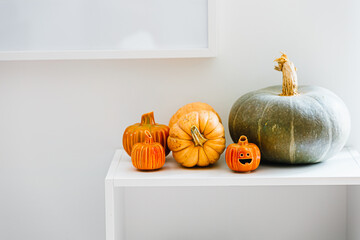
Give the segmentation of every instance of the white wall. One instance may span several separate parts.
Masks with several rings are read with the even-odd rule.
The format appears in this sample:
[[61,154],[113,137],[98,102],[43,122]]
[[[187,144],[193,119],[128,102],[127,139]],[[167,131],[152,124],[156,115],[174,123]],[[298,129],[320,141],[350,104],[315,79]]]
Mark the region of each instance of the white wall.
[[157,122],[167,123],[172,114],[181,106],[189,102],[202,101],[209,103],[218,111],[226,126],[229,111],[233,102],[241,95],[252,90],[281,83],[281,73],[273,70],[273,59],[279,56],[279,50],[285,51],[298,67],[299,83],[319,85],[332,90],[342,98],[349,108],[353,122],[351,135],[348,143],[360,150],[360,126],[356,123],[360,121],[359,100],[360,79],[357,74],[360,64],[359,55],[360,25],[359,4],[354,0],[341,1],[309,0],[273,1],[261,0],[245,1],[219,0],[219,57],[211,59],[64,61],[0,62],[0,239],[88,239],[105,239],[104,216],[104,194],[103,180],[115,149],[121,147],[122,134],[126,126],[140,120],[141,114],[154,109]]

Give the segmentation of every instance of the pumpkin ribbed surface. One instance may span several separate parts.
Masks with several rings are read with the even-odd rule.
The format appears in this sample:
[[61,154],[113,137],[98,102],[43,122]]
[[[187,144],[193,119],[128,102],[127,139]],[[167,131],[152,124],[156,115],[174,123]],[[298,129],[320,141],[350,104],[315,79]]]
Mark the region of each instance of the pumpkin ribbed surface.
[[170,128],[183,116],[188,113],[196,111],[200,111],[205,110],[214,112],[218,117],[221,123],[221,119],[220,117],[217,113],[209,104],[200,102],[193,102],[195,103],[190,103],[185,105],[178,110],[172,117],[169,122],[169,126]]
[[167,140],[169,133],[169,127],[165,125],[155,123],[153,112],[142,115],[141,122],[130,126],[125,129],[123,136],[123,147],[126,152],[131,155],[132,148],[134,144],[145,141],[145,132],[147,129],[151,133],[154,142],[158,142],[163,146],[165,150],[165,154],[168,155],[170,151],[167,146]]
[[164,165],[165,161],[165,153],[164,149],[160,143],[154,142],[151,135],[149,131],[146,131],[145,135],[145,139],[146,138],[144,143],[136,143],[133,147],[132,151],[131,156],[132,163],[134,167],[140,170],[155,170],[160,168]]
[[207,166],[216,162],[219,158],[225,148],[225,137],[224,128],[215,112],[202,110],[204,111],[199,111],[191,112],[181,117],[176,124],[174,124],[170,130],[168,141],[168,145],[173,154],[175,160],[182,165],[186,167],[201,166]]
[[252,143],[248,143],[246,136],[241,136],[238,143],[234,143],[229,145],[226,150],[225,156],[226,162],[229,168],[234,171],[241,172],[246,172],[255,170],[259,166],[260,162],[260,150],[256,145]]
[[235,143],[241,135],[246,135],[250,141],[255,143],[260,149],[262,155],[262,159],[273,162],[292,164],[302,164],[319,162],[327,159],[333,156],[340,151],[346,142],[350,132],[350,118],[348,110],[342,100],[329,90],[320,87],[312,86],[297,86],[296,69],[284,53],[282,57],[276,60],[279,64],[275,69],[283,72],[283,86],[273,86],[248,93],[239,98],[234,104],[230,112],[229,119],[229,128],[231,136]]

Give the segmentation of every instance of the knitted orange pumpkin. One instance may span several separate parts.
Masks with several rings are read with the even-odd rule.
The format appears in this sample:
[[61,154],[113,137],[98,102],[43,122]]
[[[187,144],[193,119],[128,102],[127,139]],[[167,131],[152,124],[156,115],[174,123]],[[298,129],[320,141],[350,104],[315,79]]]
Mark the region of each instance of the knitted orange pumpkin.
[[260,162],[260,150],[256,145],[252,143],[248,143],[247,137],[243,135],[239,139],[238,143],[231,144],[227,147],[225,157],[228,167],[234,171],[241,172],[246,172],[255,170],[259,166]]
[[165,161],[165,152],[163,147],[160,143],[154,142],[152,136],[148,130],[145,130],[145,142],[141,143],[137,143],[133,146],[131,156],[132,163],[135,168],[142,170],[153,170],[161,168],[164,165]]

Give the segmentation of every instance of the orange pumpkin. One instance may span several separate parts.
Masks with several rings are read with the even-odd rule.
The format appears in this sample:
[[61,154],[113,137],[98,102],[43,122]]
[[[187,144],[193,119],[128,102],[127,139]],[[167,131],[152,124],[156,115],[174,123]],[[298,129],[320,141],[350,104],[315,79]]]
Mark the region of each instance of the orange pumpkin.
[[195,103],[191,103],[187,104],[179,109],[172,117],[169,122],[169,126],[170,128],[176,123],[177,123],[180,118],[185,115],[191,112],[196,111],[206,110],[214,112],[218,117],[221,123],[221,119],[220,117],[214,109],[208,104],[200,102],[193,102]]
[[193,111],[181,117],[178,122],[171,127],[168,141],[168,145],[173,154],[174,159],[184,167],[190,167],[199,166],[203,167],[214,163],[218,160],[225,149],[226,145],[224,128],[216,114],[212,111],[204,111]]
[[145,130],[151,131],[150,132],[153,137],[153,141],[160,143],[164,147],[166,156],[170,151],[167,146],[167,139],[169,135],[169,127],[165,125],[155,123],[154,116],[153,112],[148,112],[150,113],[143,114],[141,118],[141,122],[130,126],[126,128],[123,137],[123,147],[130,157],[133,145],[137,143],[145,141]]
[[165,161],[165,152],[163,147],[160,143],[154,142],[151,133],[147,130],[145,130],[145,142],[141,143],[136,143],[133,147],[132,151],[131,156],[132,163],[134,167],[140,170],[153,170],[161,168],[164,165]]
[[229,168],[234,171],[241,172],[246,172],[255,170],[259,166],[261,154],[259,149],[256,145],[252,143],[248,143],[247,137],[243,135],[239,139],[238,143],[231,144],[227,147],[225,155],[226,162]]

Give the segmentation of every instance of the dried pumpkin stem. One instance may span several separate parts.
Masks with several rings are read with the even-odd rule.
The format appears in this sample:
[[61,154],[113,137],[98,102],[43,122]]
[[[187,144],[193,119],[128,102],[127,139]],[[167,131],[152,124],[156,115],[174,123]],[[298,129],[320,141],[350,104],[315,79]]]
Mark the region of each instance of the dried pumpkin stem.
[[149,124],[154,125],[155,123],[154,117],[154,113],[152,112],[148,112],[150,113],[143,114],[141,118],[141,125]]
[[247,145],[248,144],[248,140],[246,136],[242,135],[239,139],[238,144],[241,145]]
[[200,146],[202,147],[203,145],[207,140],[200,132],[196,126],[194,124],[191,128],[191,132],[193,140],[195,144],[195,146]]
[[289,59],[286,54],[283,53],[281,57],[277,59],[273,60],[278,63],[278,66],[275,66],[275,70],[280,71],[283,73],[283,81],[282,92],[279,96],[291,96],[298,95],[298,84],[297,79],[296,68],[293,63]]

